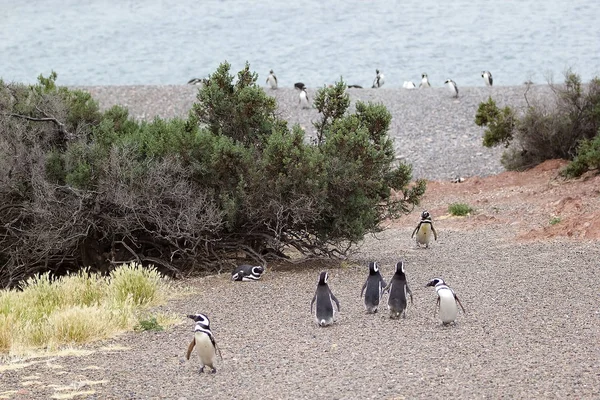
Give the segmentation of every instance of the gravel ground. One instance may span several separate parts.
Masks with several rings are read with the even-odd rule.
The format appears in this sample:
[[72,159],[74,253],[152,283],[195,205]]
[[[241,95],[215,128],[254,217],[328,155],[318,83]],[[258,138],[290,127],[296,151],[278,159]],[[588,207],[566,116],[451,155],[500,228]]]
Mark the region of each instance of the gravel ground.
[[[600,372],[598,292],[600,245],[596,242],[555,241],[520,243],[504,239],[516,233],[504,227],[472,231],[450,230],[438,225],[440,236],[430,249],[417,249],[410,238],[411,228],[389,229],[376,239],[368,237],[356,259],[357,263],[341,268],[330,268],[330,286],[341,303],[341,313],[333,327],[318,328],[308,311],[322,264],[303,269],[270,268],[261,281],[249,283],[230,282],[227,275],[199,278],[185,283],[198,288],[198,294],[168,303],[166,309],[179,313],[207,312],[224,358],[215,374],[199,374],[197,360],[182,361],[192,334],[193,322],[182,317],[182,324],[166,332],[129,333],[91,347],[97,351],[87,356],[46,359],[26,368],[5,372],[2,377],[4,390],[17,390],[11,398],[48,398],[53,395],[79,392],[88,399],[304,399],[327,398],[339,399],[370,398],[392,399],[413,398],[578,398],[599,398]],[[367,273],[366,260],[379,259],[386,280],[392,275],[394,262],[404,258],[415,301],[404,320],[390,320],[385,309],[374,315],[365,314],[359,293]],[[457,325],[444,327],[435,317],[435,290],[423,286],[434,276],[443,276],[461,299],[468,313],[459,313]]]
[[[482,129],[474,124],[475,113],[480,102],[485,101],[491,95],[500,106],[509,105],[520,107],[525,105],[525,86],[512,87],[482,87],[460,88],[460,98],[454,99],[445,86],[423,90],[389,89],[348,89],[352,102],[357,100],[383,103],[391,113],[393,118],[390,134],[394,139],[398,158],[413,165],[414,177],[445,180],[459,176],[486,176],[504,171],[499,161],[502,149],[486,149],[481,144]],[[86,87],[100,103],[102,109],[117,103],[129,107],[131,115],[141,119],[151,119],[157,115],[164,117],[186,116],[194,101],[198,89],[194,86],[104,86],[100,87]],[[281,116],[291,123],[304,127],[308,136],[314,135],[313,121],[319,119],[316,109],[301,109],[298,104],[298,94],[294,89],[282,88],[276,90],[266,90],[277,99]],[[548,85],[531,86],[528,96],[530,101],[537,97],[546,97],[550,93]],[[316,90],[308,89],[309,98],[313,100]]]

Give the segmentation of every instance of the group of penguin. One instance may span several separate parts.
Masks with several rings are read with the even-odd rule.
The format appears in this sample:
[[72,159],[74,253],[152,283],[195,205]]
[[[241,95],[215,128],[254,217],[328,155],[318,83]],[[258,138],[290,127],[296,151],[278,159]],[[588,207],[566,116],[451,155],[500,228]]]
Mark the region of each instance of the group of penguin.
[[[294,83],[294,88],[299,91],[298,102],[301,108],[310,108],[310,102],[305,84],[301,82]],[[273,90],[278,88],[278,80],[273,70],[270,70],[265,83]],[[372,88],[379,88],[383,86],[385,82],[385,75],[378,69],[376,69],[376,76],[373,82]],[[457,98],[459,94],[459,90],[456,82],[451,79],[448,79],[443,83],[447,85],[453,96]],[[493,86],[493,78],[490,71],[482,71],[481,75],[484,80],[485,84],[489,87]],[[419,84],[419,88],[427,88],[431,87],[427,73],[422,73],[421,83]],[[187,82],[193,85],[203,85],[207,83],[207,79],[194,78]],[[402,88],[409,89],[416,89],[416,85],[411,81],[405,81]],[[363,88],[359,85],[348,85],[348,88]]]
[[[369,274],[361,290],[360,298],[364,298],[366,313],[372,314],[377,312],[383,295],[388,292],[388,307],[391,319],[405,318],[409,296],[412,305],[413,301],[412,292],[408,284],[403,261],[396,262],[395,272],[387,285],[382,276],[377,261],[371,261],[368,266]],[[221,353],[210,327],[209,317],[204,314],[199,313],[186,316],[195,321],[194,336],[187,350],[186,359],[190,360],[190,356],[195,347],[201,364],[200,373],[204,372],[206,366],[211,368],[212,373],[216,373],[215,363],[217,355],[222,359]],[[316,290],[310,305],[310,310],[318,326],[325,327],[334,324],[336,313],[340,311],[340,304],[328,285],[329,276],[327,271],[320,272]],[[465,314],[465,309],[453,289],[448,286],[442,278],[437,277],[430,280],[425,286],[434,287],[437,295],[436,309],[443,325],[447,325],[455,322],[458,312],[458,305]],[[430,215],[428,211],[422,211],[420,221],[410,237],[415,237],[417,246],[423,245],[427,248],[432,240],[437,240],[437,234]],[[263,266],[240,265],[232,273],[231,280],[247,282],[259,280],[265,271]]]

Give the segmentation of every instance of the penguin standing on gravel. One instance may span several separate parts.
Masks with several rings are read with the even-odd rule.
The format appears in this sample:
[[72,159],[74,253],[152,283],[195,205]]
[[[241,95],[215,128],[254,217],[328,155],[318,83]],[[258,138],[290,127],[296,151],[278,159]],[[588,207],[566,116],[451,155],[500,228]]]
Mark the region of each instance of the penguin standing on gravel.
[[306,109],[310,108],[310,102],[306,88],[306,86],[303,86],[301,90],[300,88],[299,99],[299,103],[301,107],[301,108]]
[[431,87],[430,82],[429,84],[428,76],[426,73],[422,73],[422,78],[421,82],[419,86],[419,88],[427,88]]
[[264,266],[239,265],[232,273],[231,281],[255,281],[259,280],[264,272]]
[[380,73],[379,69],[376,69],[376,76],[373,83],[372,88],[380,88],[385,82],[385,78],[383,74],[384,73]]
[[337,307],[338,313],[340,310],[339,302],[332,292],[328,285],[328,273],[324,271],[320,273],[320,275],[316,291],[311,303],[311,315],[313,311],[313,306],[316,300],[316,305],[315,320],[318,325],[322,327],[332,325],[334,322],[335,317],[334,302]]
[[376,261],[369,262],[369,274],[366,281],[363,286],[361,292],[361,298],[364,293],[364,300],[365,308],[367,313],[376,313],[386,284],[380,272],[379,267]]
[[427,283],[426,287],[434,287],[438,296],[436,304],[436,308],[439,308],[439,316],[443,324],[446,325],[455,321],[458,311],[457,303],[465,314],[466,312],[460,301],[453,290],[440,278],[435,278]]
[[189,315],[186,317],[193,319],[196,323],[194,330],[194,337],[187,350],[186,359],[189,360],[192,350],[196,348],[201,364],[200,373],[204,372],[205,366],[209,366],[212,370],[212,374],[217,372],[214,364],[217,352],[222,361],[222,356],[219,348],[218,348],[210,327],[210,322],[208,318],[205,314],[198,313],[198,314]]
[[493,79],[492,75],[490,71],[482,71],[482,73],[481,75],[485,82],[486,86],[491,87],[493,86]]
[[421,215],[421,219],[419,223],[413,232],[411,238],[416,236],[416,241],[418,246],[424,244],[427,249],[432,237],[437,241],[437,232],[436,232],[432,222],[431,217],[428,211],[423,211]]
[[268,76],[266,80],[266,82],[271,88],[272,89],[277,89],[278,87],[278,83],[276,75],[275,75],[273,70],[271,69]]
[[450,91],[453,95],[453,97],[458,98],[459,94],[459,91],[456,83],[451,79],[448,79],[443,83],[447,84],[448,87]]
[[397,319],[402,315],[404,319],[406,316],[407,300],[409,295],[413,305],[413,298],[412,293],[408,285],[403,261],[399,261],[395,267],[395,273],[389,283],[383,290],[389,292],[388,299],[388,307],[390,311],[390,318]]

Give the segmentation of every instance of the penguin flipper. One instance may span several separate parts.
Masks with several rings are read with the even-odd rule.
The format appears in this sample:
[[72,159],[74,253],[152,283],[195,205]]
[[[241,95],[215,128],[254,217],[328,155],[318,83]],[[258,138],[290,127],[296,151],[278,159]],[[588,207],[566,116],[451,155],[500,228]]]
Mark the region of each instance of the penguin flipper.
[[[412,239],[418,231],[421,225],[421,224],[420,222],[414,230],[411,236]],[[434,235],[435,237],[435,234]]]
[[278,84],[277,78],[274,74],[273,77],[275,81],[276,84]]
[[462,304],[459,299],[456,295],[455,293],[454,296],[454,297],[456,301],[460,306],[464,314],[465,312],[466,314],[466,312]]
[[190,358],[191,353],[193,350],[195,346],[195,337],[191,342],[188,348],[186,355],[186,359],[189,360]]
[[340,311],[340,307],[338,299],[336,298],[334,294],[330,291],[330,295],[331,297],[334,301],[337,307],[338,312]]
[[382,293],[382,294],[388,292],[389,292],[390,288],[392,284],[392,281],[391,281],[383,288]]
[[433,224],[431,224],[431,228],[434,235],[434,240],[437,240],[437,233],[434,227],[433,228]]
[[315,294],[311,302],[311,306],[310,311],[312,315],[313,310],[313,306],[316,299],[316,295],[317,295],[315,291]]
[[363,285],[361,291],[360,298],[362,298],[364,291],[367,285],[368,279]]

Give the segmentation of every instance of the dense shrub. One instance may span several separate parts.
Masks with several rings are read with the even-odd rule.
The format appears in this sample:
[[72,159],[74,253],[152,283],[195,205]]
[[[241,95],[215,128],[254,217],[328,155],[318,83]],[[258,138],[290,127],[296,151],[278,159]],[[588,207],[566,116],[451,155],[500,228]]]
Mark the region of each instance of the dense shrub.
[[[580,77],[572,72],[567,72],[564,85],[551,85],[554,94],[553,103],[549,106],[540,103],[529,104],[523,116],[518,116],[516,111],[510,107],[500,109],[492,99],[480,104],[475,119],[477,125],[486,127],[483,138],[483,144],[488,147],[503,145],[509,148],[502,155],[502,164],[509,170],[523,170],[534,166],[548,159],[560,158],[572,160],[579,154],[580,149],[587,150],[591,148],[586,143],[594,139],[600,127],[600,78],[595,78],[586,86],[582,85]],[[586,163],[582,161],[570,170],[579,174]]]
[[220,269],[222,263],[243,252],[264,263],[267,254],[279,254],[289,245],[307,256],[327,256],[343,253],[367,233],[377,231],[382,219],[397,216],[417,205],[426,187],[422,180],[411,186],[411,166],[394,162],[394,151],[388,133],[391,117],[383,105],[356,103],[356,112],[351,114],[343,82],[319,91],[315,100],[323,116],[316,124],[320,139],[317,145],[308,144],[300,127],[288,128],[287,122],[277,117],[275,100],[255,84],[257,76],[246,67],[234,78],[225,62],[209,79],[187,119],[155,119],[150,122],[135,122],[124,107],[116,106],[100,114],[97,104],[85,93],[55,86],[55,73],[32,86],[0,83],[0,241],[0,285],[13,285],[32,274],[49,270],[64,272],[86,267],[107,273],[113,266],[130,260],[175,274],[196,269]]

